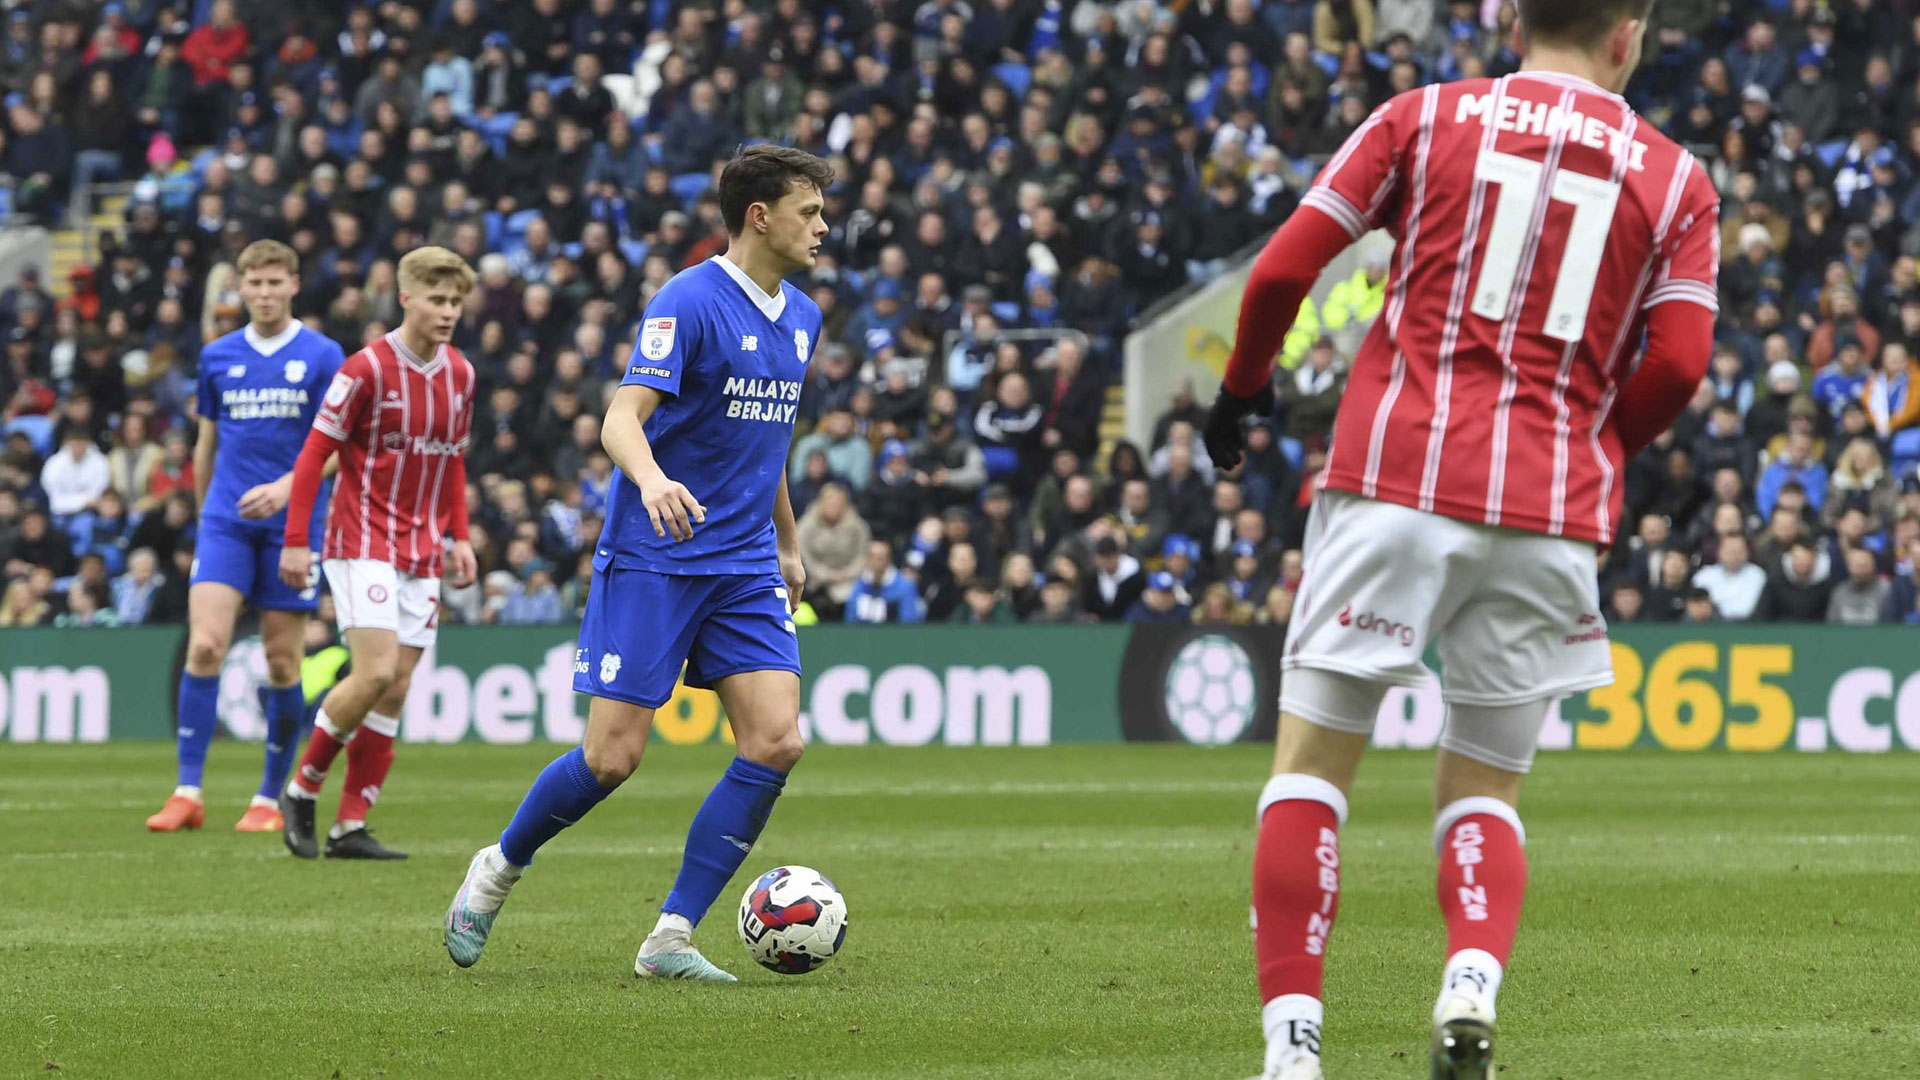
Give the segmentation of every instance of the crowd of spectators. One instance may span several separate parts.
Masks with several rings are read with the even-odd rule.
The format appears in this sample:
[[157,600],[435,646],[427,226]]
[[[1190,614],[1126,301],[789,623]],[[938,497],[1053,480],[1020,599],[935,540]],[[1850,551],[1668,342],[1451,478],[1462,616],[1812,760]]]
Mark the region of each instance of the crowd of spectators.
[[[612,473],[597,422],[633,320],[668,276],[725,247],[710,178],[741,141],[773,139],[819,152],[836,166],[821,264],[800,281],[826,312],[826,337],[808,374],[790,473],[815,617],[856,621],[1288,621],[1306,512],[1357,332],[1377,313],[1384,267],[1363,266],[1290,338],[1278,380],[1283,411],[1254,435],[1250,467],[1237,479],[1216,476],[1194,433],[1205,412],[1184,387],[1146,445],[1102,445],[1101,418],[1130,320],[1184,284],[1208,281],[1291,210],[1313,167],[1390,94],[1428,82],[1514,71],[1512,4],[1494,0],[844,0],[402,0],[322,6],[212,0],[0,1],[0,162],[14,219],[58,224],[89,181],[132,185],[126,220],[57,291],[30,273],[0,292],[0,625],[178,621],[193,551],[192,388],[200,344],[241,324],[231,259],[252,238],[287,241],[304,259],[298,315],[351,350],[397,323],[394,262],[423,242],[459,251],[481,275],[456,339],[480,372],[469,500],[482,581],[444,597],[450,617],[467,622],[562,622],[578,613]],[[1775,618],[1914,622],[1920,555],[1920,396],[1908,391],[1920,330],[1920,26],[1897,0],[1662,0],[1629,98],[1653,122],[1702,151],[1724,205],[1721,349],[1692,409],[1625,477],[1632,534],[1605,558],[1602,586],[1614,619]]]

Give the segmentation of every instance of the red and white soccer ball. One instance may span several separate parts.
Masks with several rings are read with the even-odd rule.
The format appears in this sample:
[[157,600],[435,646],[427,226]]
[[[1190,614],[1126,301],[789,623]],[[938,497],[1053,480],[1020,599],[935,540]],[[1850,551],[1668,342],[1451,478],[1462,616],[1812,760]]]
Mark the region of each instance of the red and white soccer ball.
[[821,966],[839,950],[845,941],[848,912],[839,890],[825,877],[809,867],[791,865],[774,868],[753,881],[741,899],[738,924],[741,940],[757,963],[780,974],[804,974]]

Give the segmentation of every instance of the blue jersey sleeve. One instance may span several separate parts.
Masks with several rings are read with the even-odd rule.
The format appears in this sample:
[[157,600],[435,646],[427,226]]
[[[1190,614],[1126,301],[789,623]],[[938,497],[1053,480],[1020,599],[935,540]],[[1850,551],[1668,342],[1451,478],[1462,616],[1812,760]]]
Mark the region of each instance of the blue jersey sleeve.
[[196,384],[196,414],[199,419],[208,420],[217,420],[218,402],[210,375],[220,362],[217,356],[217,351],[210,342],[201,352],[197,367]]
[[668,284],[649,303],[635,335],[634,344],[621,385],[639,385],[651,387],[667,395],[679,396],[686,362],[699,351],[701,334],[698,296],[688,294],[693,291]]

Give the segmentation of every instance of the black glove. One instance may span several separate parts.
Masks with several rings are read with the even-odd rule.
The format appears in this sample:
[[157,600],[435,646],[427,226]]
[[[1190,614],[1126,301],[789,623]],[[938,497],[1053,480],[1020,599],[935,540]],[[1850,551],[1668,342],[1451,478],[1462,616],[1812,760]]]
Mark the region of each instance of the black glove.
[[1235,395],[1222,386],[1209,411],[1203,434],[1203,441],[1215,469],[1221,472],[1229,472],[1241,463],[1245,442],[1242,420],[1249,415],[1269,416],[1275,408],[1275,398],[1270,381],[1253,394],[1243,397]]

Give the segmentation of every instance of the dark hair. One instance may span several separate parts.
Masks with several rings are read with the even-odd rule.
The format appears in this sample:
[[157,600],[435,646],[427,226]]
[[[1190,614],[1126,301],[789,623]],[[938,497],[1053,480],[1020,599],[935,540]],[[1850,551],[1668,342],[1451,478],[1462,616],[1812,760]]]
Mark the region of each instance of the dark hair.
[[805,183],[822,194],[835,179],[832,167],[819,157],[799,149],[770,144],[758,144],[743,149],[724,166],[718,185],[719,202],[725,227],[730,235],[739,236],[744,230],[747,210],[755,202],[774,204],[791,191],[796,184]]
[[1540,40],[1579,48],[1592,48],[1619,23],[1628,19],[1648,20],[1654,0],[1518,0],[1519,22],[1523,34],[1528,41]]

